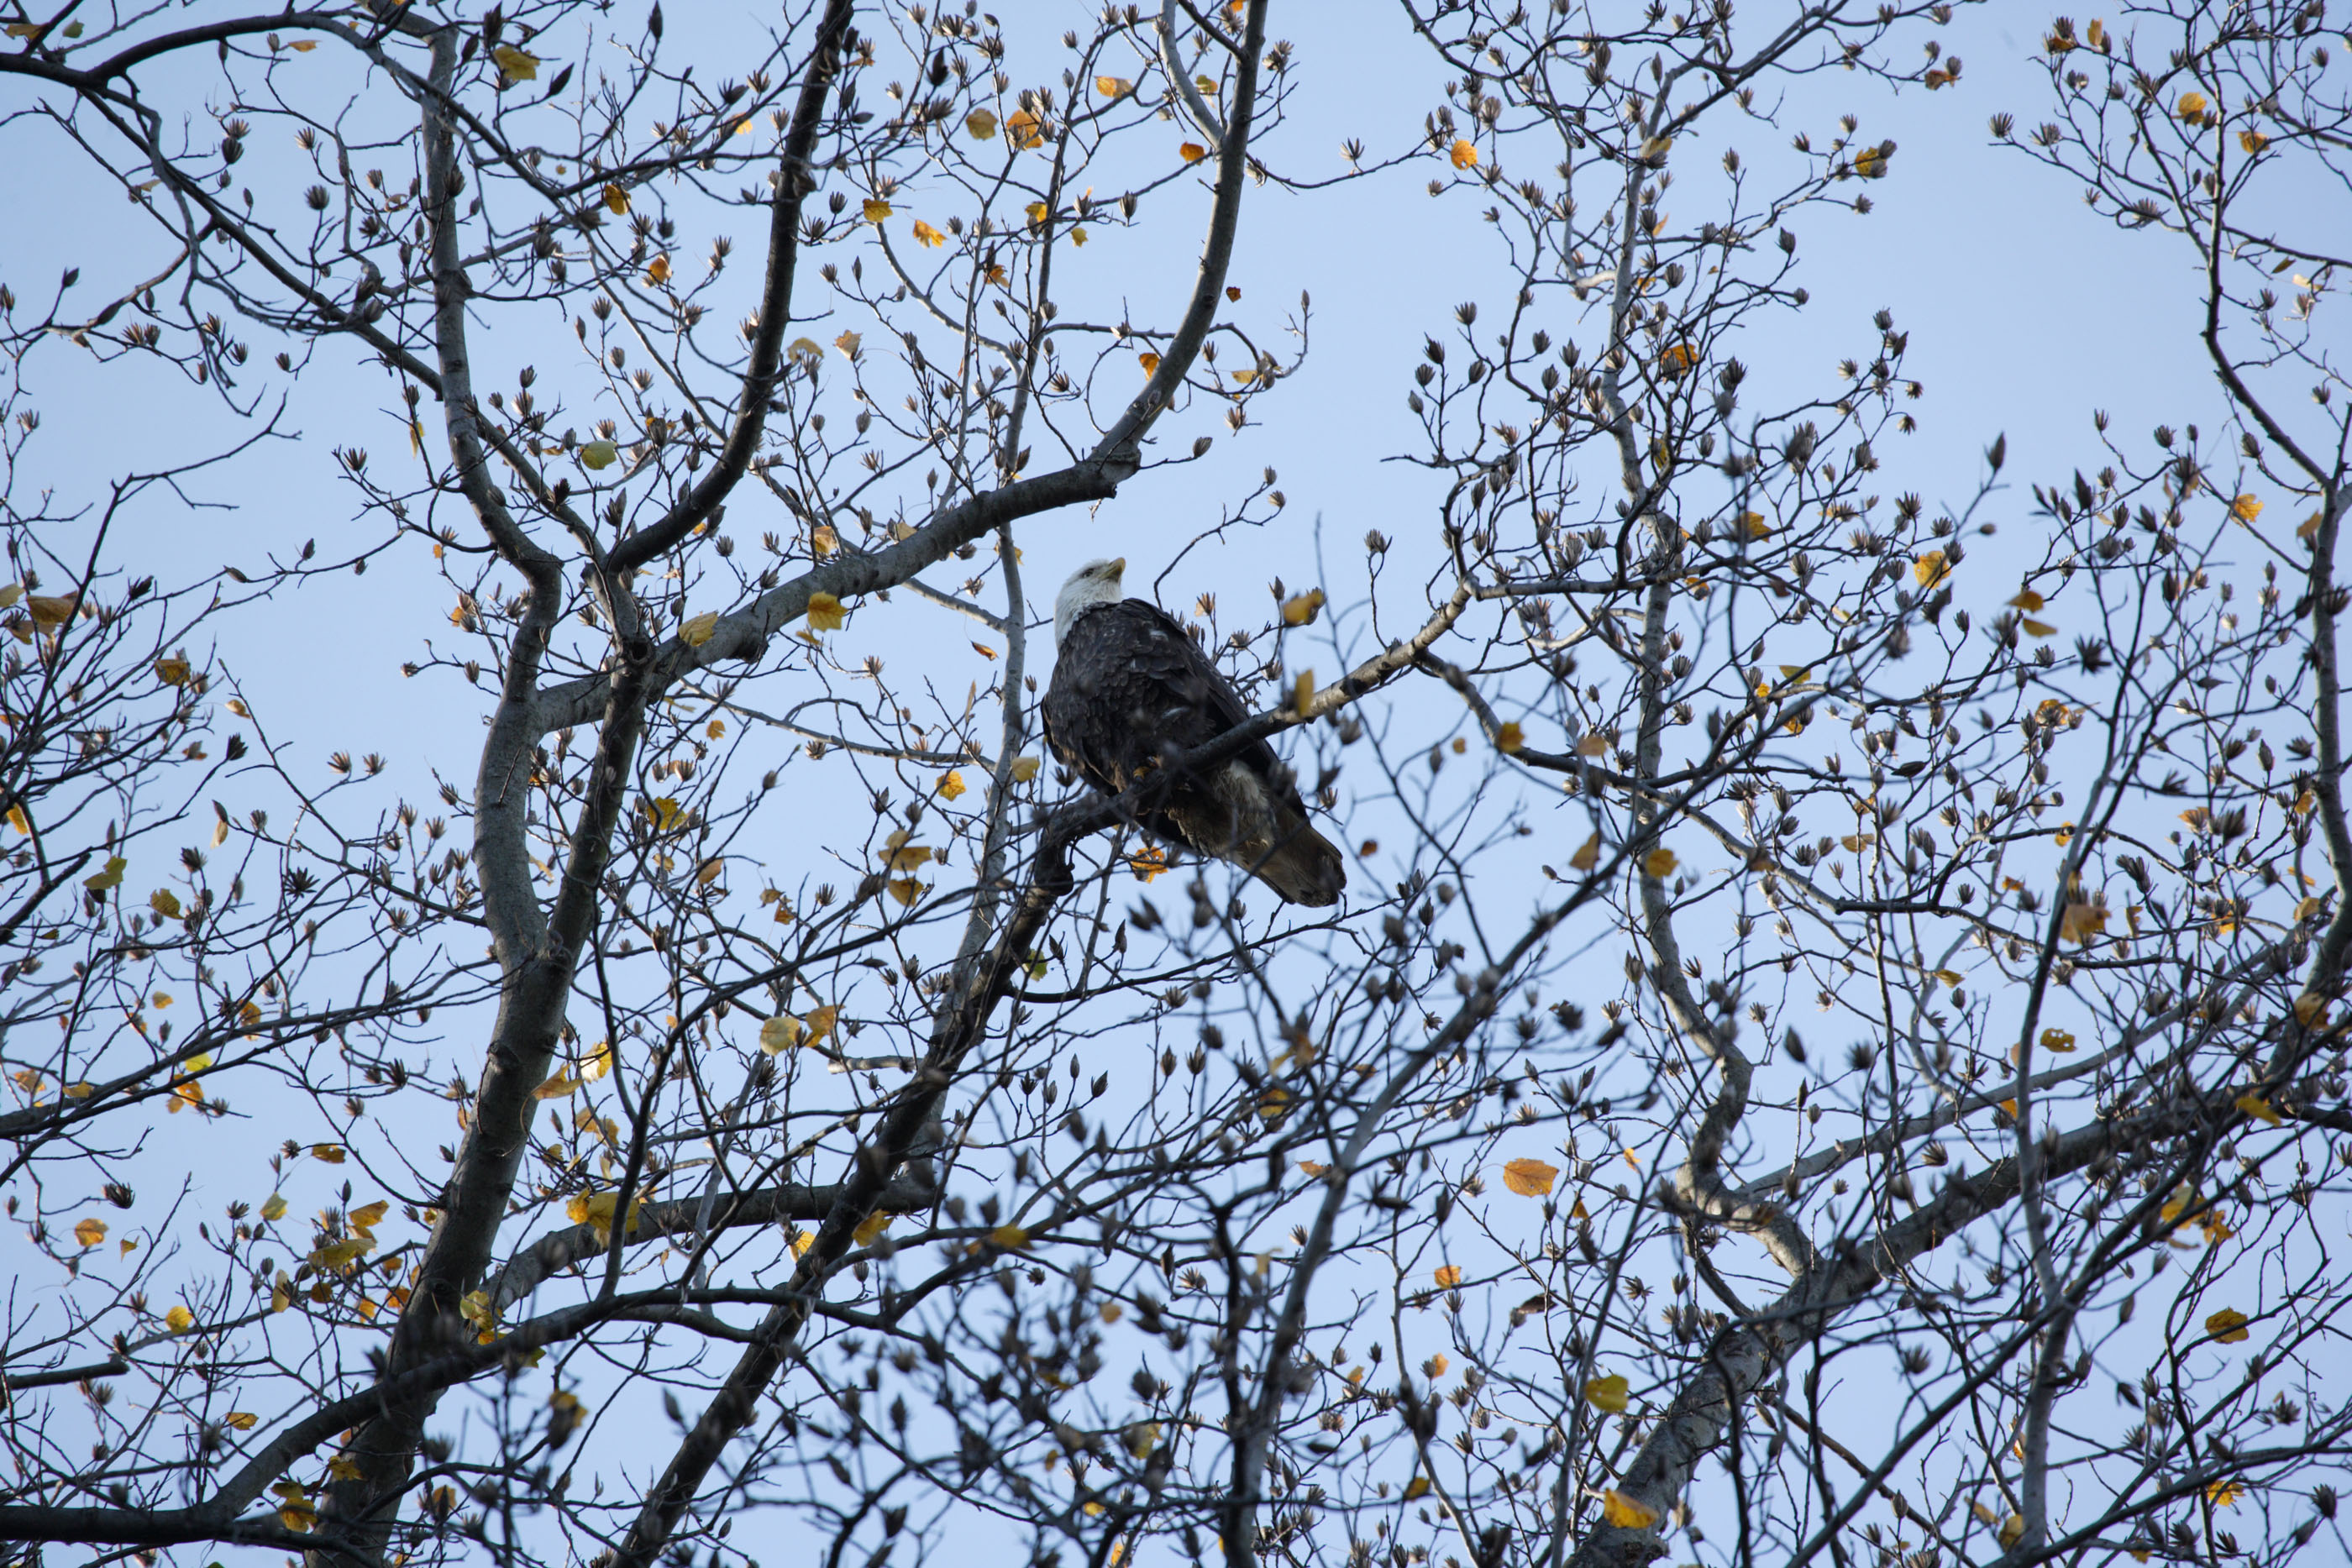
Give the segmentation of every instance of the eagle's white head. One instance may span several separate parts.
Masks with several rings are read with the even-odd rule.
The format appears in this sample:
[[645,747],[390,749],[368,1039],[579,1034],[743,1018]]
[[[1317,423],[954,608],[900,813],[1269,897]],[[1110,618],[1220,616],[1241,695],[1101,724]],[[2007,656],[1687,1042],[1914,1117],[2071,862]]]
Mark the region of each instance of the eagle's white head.
[[1058,647],[1076,618],[1087,609],[1101,603],[1116,601],[1123,597],[1121,583],[1125,561],[1122,558],[1092,561],[1081,567],[1066,580],[1057,593],[1055,608],[1055,642]]

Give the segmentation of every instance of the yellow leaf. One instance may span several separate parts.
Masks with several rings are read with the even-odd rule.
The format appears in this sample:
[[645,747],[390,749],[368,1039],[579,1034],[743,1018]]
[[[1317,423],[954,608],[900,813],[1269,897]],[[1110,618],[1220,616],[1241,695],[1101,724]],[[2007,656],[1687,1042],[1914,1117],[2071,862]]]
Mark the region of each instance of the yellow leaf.
[[998,122],[995,116],[985,108],[973,110],[964,120],[965,129],[976,140],[984,141],[992,140],[997,131]]
[[1522,727],[1517,722],[1506,722],[1497,728],[1496,741],[1498,749],[1507,754],[1516,753],[1524,747],[1524,737]]
[[1133,91],[1133,83],[1129,79],[1105,75],[1097,75],[1094,79],[1094,87],[1098,95],[1114,99],[1126,96]]
[[647,283],[654,287],[667,286],[671,275],[671,264],[667,255],[656,256],[649,265],[646,275]]
[[830,524],[819,524],[811,531],[811,551],[818,559],[827,557],[838,550],[838,531]]
[[1654,878],[1663,878],[1673,873],[1678,866],[1677,857],[1671,850],[1661,847],[1649,852],[1643,858],[1644,873]]
[[64,1085],[61,1092],[65,1098],[72,1100],[79,1100],[86,1099],[95,1092],[95,1086],[86,1081],[78,1081]]
[[579,1075],[583,1082],[598,1082],[608,1075],[615,1062],[615,1054],[612,1042],[608,1040],[599,1042],[582,1064]]
[[2091,903],[2074,902],[2067,904],[2061,920],[2061,936],[2084,946],[2105,929],[2106,911],[2104,906]]
[[372,1245],[368,1238],[353,1237],[320,1246],[309,1255],[307,1261],[321,1272],[338,1270],[363,1257]]
[[1741,535],[1750,540],[1760,540],[1769,537],[1772,530],[1768,521],[1761,514],[1752,511],[1742,512],[1738,520]]
[[1677,379],[1688,373],[1697,361],[1697,350],[1689,342],[1677,342],[1667,347],[1659,356],[1659,363],[1662,372],[1670,379]]
[[719,620],[718,612],[705,612],[690,618],[684,622],[680,630],[680,637],[689,646],[699,647],[709,643],[714,634]]
[[2238,1096],[2234,1103],[2235,1108],[2248,1116],[2258,1118],[2272,1126],[2281,1125],[2283,1118],[2265,1098],[2251,1093]]
[[988,1239],[996,1248],[1010,1250],[1026,1249],[1031,1244],[1031,1237],[1026,1229],[1017,1225],[1006,1224],[996,1227],[989,1233]]
[[1951,572],[1944,551],[1930,549],[1917,558],[1914,565],[1915,579],[1924,588],[1932,589],[1943,581]]
[[1293,711],[1301,717],[1309,714],[1316,690],[1314,672],[1309,669],[1300,672],[1295,681],[1292,700]]
[[2054,1028],[2045,1028],[2041,1033],[2037,1042],[2040,1048],[2056,1052],[2070,1052],[2075,1049],[2075,1038],[2071,1032]]
[[805,613],[809,626],[815,631],[833,631],[841,629],[845,622],[845,612],[841,601],[831,593],[820,591],[810,594]]
[[760,1030],[759,1041],[761,1051],[772,1057],[797,1045],[803,1032],[803,1027],[800,1019],[788,1013],[765,1019]]
[[104,893],[119,885],[122,881],[127,862],[122,856],[110,856],[105,862],[103,870],[83,880],[83,886],[94,893]]
[[94,1218],[87,1218],[77,1223],[72,1232],[78,1243],[84,1247],[94,1247],[104,1240],[108,1232],[108,1228],[104,1221]]
[[1479,154],[1475,145],[1467,140],[1455,140],[1450,151],[1450,160],[1453,166],[1458,170],[1465,170],[1476,166],[1479,162]]
[[1161,361],[1161,357],[1156,352],[1146,351],[1139,354],[1139,363],[1147,374],[1154,372]]
[[1168,869],[1168,859],[1164,851],[1155,846],[1143,849],[1129,858],[1131,872],[1139,881],[1148,883]]
[[[576,1224],[589,1224],[603,1238],[609,1240],[617,1209],[617,1192],[611,1190],[602,1190],[575,1195],[566,1202],[566,1215]],[[641,1194],[633,1199],[628,1226],[633,1234],[638,1228],[646,1198]],[[486,1322],[480,1325],[487,1329],[489,1325]]]
[[2250,524],[2257,520],[2263,507],[2263,503],[2252,495],[2239,495],[2231,505],[2231,516],[2237,520]]
[[1462,1270],[1456,1265],[1444,1265],[1435,1270],[1433,1277],[1436,1285],[1443,1289],[1452,1289],[1459,1284],[1462,1277]]
[[29,836],[31,831],[28,817],[22,805],[11,806],[5,816],[6,823],[19,833]]
[[1203,145],[1190,141],[1185,141],[1180,145],[1179,151],[1181,158],[1188,164],[1199,162],[1207,156],[1207,150]]
[[2297,528],[2296,532],[2297,538],[2308,540],[2315,538],[2323,519],[2323,514],[2319,511],[2313,511]]
[[2266,148],[2269,138],[2258,131],[2247,130],[2240,131],[2239,141],[2242,150],[2250,155],[2258,155]]
[[1853,171],[1865,179],[1879,179],[1885,177],[1894,147],[1891,141],[1863,151],[1854,155]]
[[2208,101],[2202,94],[2192,91],[2184,94],[2178,101],[2175,111],[2178,118],[2185,121],[2194,121],[2200,119],[2208,108]]
[[1415,1476],[1409,1482],[1405,1488],[1402,1495],[1405,1501],[1413,1501],[1428,1494],[1431,1489],[1431,1483],[1425,1476]]
[[159,889],[151,894],[149,901],[152,910],[166,918],[177,918],[182,913],[182,907],[174,893],[168,889]]
[[862,340],[861,336],[857,332],[845,330],[835,340],[834,347],[846,358],[855,361],[858,355]]
[[560,1071],[545,1081],[533,1091],[533,1098],[543,1101],[568,1097],[577,1092],[582,1086],[581,1082],[567,1071]]
[[1574,747],[1578,756],[1589,758],[1599,758],[1605,755],[1610,744],[1606,737],[1592,732],[1579,738]]
[[2250,1322],[2245,1314],[2233,1309],[2224,1309],[2209,1316],[2204,1322],[2204,1327],[2218,1343],[2228,1343],[2246,1341],[2251,1335],[2245,1325]]
[[618,459],[618,450],[614,442],[607,440],[598,440],[583,444],[580,449],[580,460],[583,465],[592,470],[600,470],[612,465]]
[[1281,606],[1281,614],[1284,624],[1290,627],[1301,626],[1313,622],[1326,600],[1323,591],[1318,589],[1286,600]]
[[861,210],[862,215],[866,220],[878,225],[892,214],[894,209],[889,202],[878,197],[868,197],[863,201]]
[[837,1006],[828,1005],[814,1009],[807,1015],[808,1039],[812,1045],[818,1043],[832,1034],[838,1019],[839,1009]]
[[2244,1487],[2235,1479],[2223,1479],[2209,1484],[2206,1490],[2206,1498],[2214,1507],[2234,1507],[2244,1495]]
[[908,842],[910,830],[895,830],[886,840],[886,868],[894,871],[909,871],[917,869],[929,862],[934,852],[930,846]]
[[157,677],[168,685],[178,686],[184,685],[191,675],[190,662],[184,657],[167,656],[156,660],[154,667]]
[[[1129,1425],[1122,1432],[1122,1444],[1134,1458],[1140,1460],[1148,1458],[1156,1445],[1160,1427],[1157,1421],[1138,1421]],[[1106,1304],[1105,1314],[1108,1319],[1116,1303]]]
[[786,347],[785,352],[788,358],[810,369],[812,373],[822,360],[822,349],[814,340],[803,336],[793,339]]
[[867,1218],[856,1228],[852,1237],[858,1246],[869,1246],[887,1229],[896,1217],[890,1213],[877,1211]]
[[936,247],[945,245],[947,235],[923,219],[917,219],[912,227],[913,236],[919,244],[929,247]]
[[960,770],[951,769],[943,775],[938,784],[936,792],[943,799],[953,801],[966,792],[967,786]]
[[2042,594],[2029,588],[2021,590],[2007,602],[2011,606],[2030,612],[2040,611],[2046,601]]
[[35,624],[47,627],[58,627],[70,621],[79,605],[79,596],[53,596],[31,595],[24,601]]
[[491,56],[505,83],[536,79],[541,60],[536,57],[513,46],[500,46],[491,51]]
[[1607,1523],[1617,1528],[1645,1530],[1656,1525],[1662,1518],[1660,1511],[1615,1489],[1606,1489],[1602,1493],[1602,1513]]
[[667,832],[684,825],[688,815],[674,798],[660,797],[640,800],[640,810],[656,831]]
[[2030,635],[2039,638],[2045,638],[2054,635],[2058,629],[2053,624],[2031,618],[2021,618],[2021,629]]
[[232,1429],[241,1431],[251,1430],[257,1425],[258,1417],[252,1413],[238,1411],[227,1414],[224,1418],[224,1424]]
[[1036,202],[1025,204],[1024,211],[1032,227],[1039,226],[1045,224],[1049,215],[1049,209],[1045,202]]
[[904,907],[910,907],[925,890],[922,884],[911,878],[888,880],[886,884],[887,890],[893,899]]
[[1039,119],[1035,114],[1025,110],[1016,110],[1004,122],[1008,138],[1016,149],[1025,150],[1039,147],[1042,142],[1042,132]]
[[1588,1380],[1584,1385],[1584,1396],[1592,1406],[1609,1414],[1622,1415],[1629,1406],[1629,1381],[1623,1375],[1611,1375],[1606,1376]]
[[[2305,1028],[2315,1028],[2326,1020],[2329,1004],[2321,996],[2306,993],[2297,997],[2294,1004],[2294,1013],[2298,1022]],[[2313,899],[2306,903],[2316,903]]]
[[1310,1178],[1318,1178],[1325,1175],[1328,1167],[1321,1163],[1309,1160],[1302,1160],[1297,1163],[1299,1170]]
[[163,1321],[168,1331],[176,1334],[188,1333],[194,1325],[194,1315],[189,1308],[184,1305],[175,1305],[167,1312]]
[[1506,1188],[1519,1197],[1544,1197],[1551,1191],[1559,1173],[1557,1167],[1538,1159],[1524,1157],[1510,1160],[1503,1166]]
[[1023,756],[1015,758],[1011,770],[1011,777],[1017,782],[1028,782],[1035,779],[1040,770],[1041,759],[1034,756]]
[[814,1234],[810,1231],[796,1229],[791,1235],[791,1248],[796,1257],[805,1256],[814,1243]]
[[2002,1521],[1997,1532],[2000,1544],[2005,1548],[2012,1547],[2022,1536],[2025,1526],[2023,1516],[2018,1513],[2011,1513]]
[[260,1215],[265,1221],[275,1221],[284,1216],[288,1208],[287,1201],[280,1193],[273,1192],[261,1207]]
[[1597,863],[1601,844],[1601,835],[1596,831],[1590,835],[1588,839],[1570,857],[1569,862],[1572,869],[1580,872],[1591,872]]

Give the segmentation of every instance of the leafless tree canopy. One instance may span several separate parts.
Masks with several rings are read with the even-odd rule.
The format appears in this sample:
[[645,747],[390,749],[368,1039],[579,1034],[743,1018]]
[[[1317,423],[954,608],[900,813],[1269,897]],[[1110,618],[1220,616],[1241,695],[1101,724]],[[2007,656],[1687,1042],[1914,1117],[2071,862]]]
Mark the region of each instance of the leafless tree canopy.
[[[1308,148],[1289,129],[1309,96],[1350,90],[1284,37],[1291,0],[1045,6],[795,0],[762,23],[551,0],[16,9],[0,48],[8,156],[69,170],[79,200],[42,219],[87,253],[64,278],[5,277],[0,1031],[13,1282],[0,1346],[0,1534],[16,1562],[833,1563],[1858,1564],[2336,1562],[2347,1438],[2345,978],[2352,941],[2339,621],[2350,423],[2329,295],[2352,214],[2340,3],[2183,0],[2037,30],[2044,97],[1983,120],[1938,4],[1411,0],[1360,17],[1421,56],[1440,99],[1364,105],[1368,141]],[[1181,537],[1151,497],[1234,433],[1300,424],[1312,304],[1242,296],[1254,205],[1361,183],[1461,246],[1472,298],[1419,302],[1426,350],[1377,393],[1415,416],[1393,511],[1328,533],[1319,579],[1174,604],[1258,713],[1179,769],[1273,738],[1352,862],[1346,903],[1308,912],[1144,835],[1152,781],[1106,800],[1042,754],[1052,589],[1021,565],[1060,513],[1152,559],[1307,527],[1268,466]],[[1867,214],[1922,157],[1866,128],[1897,93],[2133,236],[2176,257],[2213,382],[2165,390],[2173,428],[2111,430],[2083,366],[2083,424],[2071,472],[2011,475],[1997,413],[1919,433],[1906,323],[1809,295],[1797,235],[1886,256],[1929,242]],[[332,754],[239,678],[260,632],[331,666],[305,603],[375,567],[428,755]],[[156,538],[332,458],[349,512],[282,557],[150,576]],[[1973,494],[1918,495],[1899,470],[1929,440],[1984,453]],[[1087,242],[1199,258],[1168,288],[1087,270]],[[1742,347],[1800,320],[1829,351],[1781,365]]]

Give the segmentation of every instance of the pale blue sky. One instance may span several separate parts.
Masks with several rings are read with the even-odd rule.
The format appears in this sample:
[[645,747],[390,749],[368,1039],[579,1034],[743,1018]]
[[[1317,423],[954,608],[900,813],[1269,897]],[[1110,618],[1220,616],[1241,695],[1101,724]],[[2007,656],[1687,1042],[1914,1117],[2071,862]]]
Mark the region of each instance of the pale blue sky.
[[[1994,435],[2007,433],[2012,486],[1984,516],[2021,545],[2032,535],[2026,483],[2095,466],[2090,413],[2102,407],[2133,442],[2159,422],[2221,421],[2199,348],[2191,259],[2176,235],[2120,234],[2084,208],[2072,183],[1989,142],[1987,118],[2004,109],[2030,125],[2044,110],[2038,17],[2007,4],[1959,13],[1940,41],[1967,62],[1960,86],[1935,94],[1832,71],[1795,85],[1775,129],[1742,131],[1751,164],[1853,109],[1865,138],[1894,137],[1900,149],[1866,218],[1821,207],[1798,226],[1809,305],[1801,315],[1759,320],[1740,352],[1765,381],[1816,385],[1884,306],[1911,335],[1909,373],[1927,384],[1918,434],[1883,444],[1884,488],[1964,505]],[[1254,617],[1267,578],[1312,579],[1311,522],[1321,516],[1341,571],[1352,573],[1362,532],[1376,527],[1411,549],[1433,532],[1435,484],[1422,471],[1381,459],[1418,450],[1404,397],[1424,334],[1451,332],[1455,301],[1503,302],[1499,253],[1468,191],[1432,201],[1423,162],[1355,184],[1294,197],[1269,186],[1247,191],[1233,275],[1255,329],[1273,327],[1303,288],[1314,297],[1313,349],[1304,371],[1255,405],[1256,423],[1236,438],[1208,408],[1162,423],[1163,450],[1215,434],[1208,461],[1138,480],[1114,503],[1023,524],[1030,601],[1042,615],[1068,569],[1097,555],[1126,554],[1131,585],[1149,583],[1176,545],[1270,464],[1290,502],[1277,526],[1194,554],[1170,584],[1171,607],[1213,590]],[[446,674],[404,682],[397,669],[430,639],[452,640],[447,594],[414,543],[357,577],[322,579],[224,627],[222,652],[296,769],[322,784],[330,751],[384,751],[394,766],[368,800],[430,799],[430,768],[468,786],[488,696]],[[286,423],[303,439],[260,451],[190,489],[236,509],[181,514],[158,500],[139,510],[118,560],[169,577],[294,552],[310,537],[331,558],[350,547],[355,507],[331,451],[361,444],[388,465],[407,460],[392,386],[332,343],[299,384]],[[1412,142],[1444,74],[1389,7],[1361,0],[1276,1],[1271,31],[1297,44],[1292,118],[1266,148],[1276,168],[1308,178],[1337,174],[1342,139],[1362,137],[1375,155]],[[43,345],[30,371],[44,423],[25,476],[71,500],[93,499],[112,473],[205,453],[236,433],[212,397],[138,363],[96,371],[68,343]],[[20,215],[0,245],[0,276],[31,301],[66,265],[86,269],[79,298],[94,300],[149,253],[119,192],[88,186],[71,152],[23,124],[0,173],[0,211]],[[1204,197],[1181,187],[1153,199],[1145,228],[1101,237],[1066,274],[1073,301],[1133,300],[1136,319],[1171,319],[1192,272]],[[959,690],[977,674],[968,622],[901,605],[856,620],[836,643],[845,657],[877,650]],[[205,1177],[257,1198],[260,1145],[185,1117],[158,1152],[185,1166],[197,1141],[215,1145]],[[1055,0],[1003,0],[1015,39],[1016,79],[1034,79],[1060,62],[1049,38],[1095,8]],[[507,385],[525,358],[555,366],[570,334],[545,319],[529,338],[502,322],[477,340],[486,385]],[[673,5],[670,44],[690,52],[696,32],[727,35],[743,11],[699,4]],[[1453,699],[1426,685],[1402,693],[1409,724],[1440,731],[1460,720]],[[814,862],[828,819],[799,801],[779,862]],[[748,539],[788,519],[748,489],[734,501],[730,530]],[[2014,586],[1981,548],[1962,603],[1997,604]],[[1675,153],[1694,164],[1684,203],[1695,204],[1721,146],[1702,134]],[[757,224],[731,214],[740,285],[756,278]],[[824,296],[809,267],[798,304],[813,312]],[[233,810],[260,801],[232,782],[218,792]],[[254,334],[257,364],[280,346]]]

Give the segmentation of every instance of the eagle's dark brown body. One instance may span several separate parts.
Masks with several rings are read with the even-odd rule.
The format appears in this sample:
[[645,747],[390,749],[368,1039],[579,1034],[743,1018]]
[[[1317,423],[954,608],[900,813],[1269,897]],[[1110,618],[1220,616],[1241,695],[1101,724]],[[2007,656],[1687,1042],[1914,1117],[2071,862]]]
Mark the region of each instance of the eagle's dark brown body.
[[[1054,751],[1097,789],[1113,796],[1242,723],[1249,716],[1231,685],[1181,624],[1151,603],[1130,598],[1085,609],[1065,632],[1043,711],[1045,733]],[[1268,744],[1258,739],[1234,757],[1179,780],[1139,818],[1154,836],[1233,863],[1255,874],[1288,902],[1318,907],[1334,904],[1347,881],[1341,853],[1312,828],[1292,776]]]

